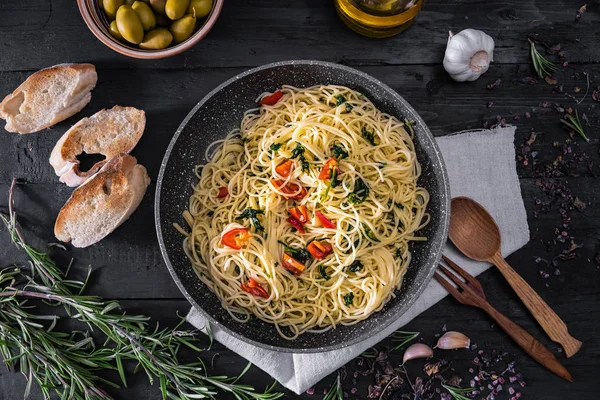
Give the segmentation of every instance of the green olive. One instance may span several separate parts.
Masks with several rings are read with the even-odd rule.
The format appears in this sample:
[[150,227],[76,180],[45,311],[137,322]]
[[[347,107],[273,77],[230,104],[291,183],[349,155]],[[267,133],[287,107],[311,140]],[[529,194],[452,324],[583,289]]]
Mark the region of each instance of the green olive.
[[171,23],[172,22],[167,16],[160,14],[155,14],[156,20],[156,25],[160,27],[168,27]]
[[176,43],[180,43],[188,39],[192,34],[194,30],[196,22],[196,17],[190,14],[188,14],[173,22],[170,27],[170,30]]
[[150,0],[150,4],[155,13],[166,15],[165,11],[165,7],[167,0]]
[[116,19],[118,30],[120,32],[124,39],[131,43],[138,44],[143,40],[144,35],[144,31],[142,23],[140,19],[134,10],[129,6],[123,5],[117,10]]
[[140,48],[150,50],[156,50],[163,49],[167,47],[172,43],[173,37],[171,33],[168,29],[164,28],[157,28],[146,33],[143,40],[139,45]]
[[177,20],[184,16],[189,6],[190,0],[167,0],[165,8],[166,15],[172,20]]
[[119,40],[123,40],[123,38],[118,29],[116,20],[114,21],[112,21],[109,26],[109,31],[112,36]]
[[196,18],[203,18],[207,16],[210,12],[212,8],[212,0],[191,0],[187,12],[191,14],[195,11]]
[[150,31],[156,27],[156,19],[155,15],[151,9],[149,5],[140,1],[135,1],[132,6],[132,8],[136,13],[140,19],[142,23],[143,27],[145,31]]
[[124,0],[102,0],[103,2],[103,6],[106,13],[112,21],[113,20],[114,20],[118,9],[124,4]]

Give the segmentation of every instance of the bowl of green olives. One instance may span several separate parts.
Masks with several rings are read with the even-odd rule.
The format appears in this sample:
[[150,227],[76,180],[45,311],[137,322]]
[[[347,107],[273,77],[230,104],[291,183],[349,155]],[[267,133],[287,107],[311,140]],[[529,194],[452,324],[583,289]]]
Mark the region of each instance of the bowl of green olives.
[[120,53],[131,57],[143,59],[156,59],[168,57],[185,51],[201,40],[213,26],[221,10],[224,0],[77,0],[80,11],[88,27],[99,40],[112,49]]

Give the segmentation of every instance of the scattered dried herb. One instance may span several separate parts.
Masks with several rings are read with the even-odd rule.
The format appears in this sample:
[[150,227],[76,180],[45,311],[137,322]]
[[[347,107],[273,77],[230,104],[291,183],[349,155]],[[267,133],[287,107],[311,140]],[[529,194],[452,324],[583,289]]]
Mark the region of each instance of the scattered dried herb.
[[502,80],[500,79],[496,79],[494,82],[487,85],[487,89],[490,90],[503,87],[502,86]]
[[584,4],[583,6],[578,9],[575,18],[575,22],[579,22],[580,20],[583,16],[587,9],[587,4]]
[[363,269],[364,266],[360,260],[356,260],[348,266],[348,269],[352,272],[357,272]]

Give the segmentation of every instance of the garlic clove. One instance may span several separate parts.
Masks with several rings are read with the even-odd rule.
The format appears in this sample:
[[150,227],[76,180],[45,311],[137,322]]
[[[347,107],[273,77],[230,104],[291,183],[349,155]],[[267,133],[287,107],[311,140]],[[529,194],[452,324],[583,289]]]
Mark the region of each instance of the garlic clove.
[[472,29],[466,29],[456,34],[449,32],[449,37],[443,63],[444,67],[453,79],[460,82],[465,81],[473,81],[477,79],[488,70],[490,64],[493,60],[493,51],[495,47],[493,39],[488,35],[481,31]]
[[419,342],[408,347],[404,353],[403,358],[403,364],[410,360],[420,358],[429,358],[433,356],[433,350],[428,346]]
[[470,339],[465,335],[459,332],[453,331],[447,331],[444,335],[440,337],[435,347],[435,348],[439,348],[444,350],[464,348],[469,348],[470,344]]

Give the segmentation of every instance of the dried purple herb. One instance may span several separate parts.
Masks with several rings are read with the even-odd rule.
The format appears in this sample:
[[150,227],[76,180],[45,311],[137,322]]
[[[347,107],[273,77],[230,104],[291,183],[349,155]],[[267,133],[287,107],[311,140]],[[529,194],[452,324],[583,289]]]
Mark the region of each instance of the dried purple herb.
[[499,88],[502,86],[502,80],[500,79],[496,79],[494,82],[487,85],[487,89],[490,90],[494,89]]
[[575,18],[575,22],[579,22],[579,21],[583,16],[587,9],[587,4],[584,4],[583,6],[578,9]]

